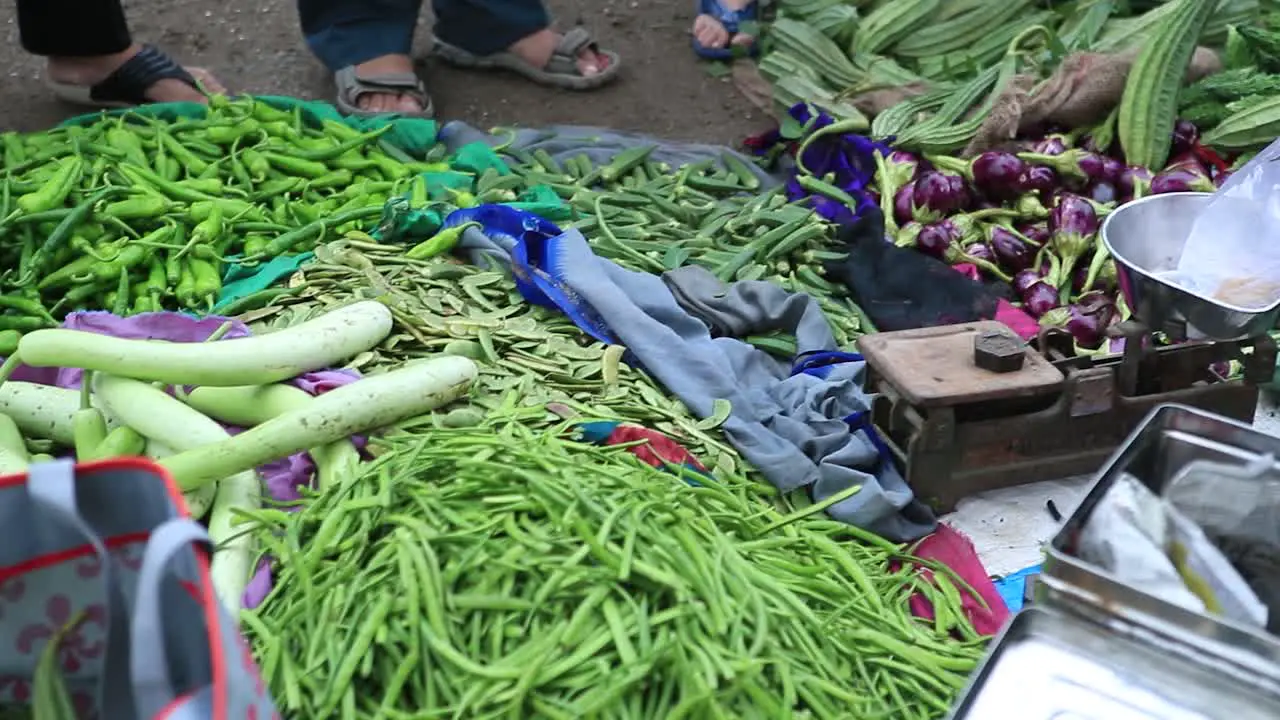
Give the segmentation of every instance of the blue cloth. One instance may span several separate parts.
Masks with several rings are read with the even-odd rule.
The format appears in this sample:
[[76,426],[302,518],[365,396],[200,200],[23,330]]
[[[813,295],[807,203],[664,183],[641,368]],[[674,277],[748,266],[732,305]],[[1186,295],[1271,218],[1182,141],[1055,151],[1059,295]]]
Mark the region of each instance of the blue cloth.
[[[298,10],[303,33],[310,49],[332,72],[388,54],[410,54],[413,35],[423,0],[298,0]],[[506,50],[511,44],[550,25],[550,18],[541,0],[432,0],[436,36],[475,55],[488,55]]]
[[1042,566],[1038,564],[1006,576],[994,583],[997,591],[1004,601],[1010,613],[1017,613],[1024,605],[1025,590],[1027,577],[1040,574]]
[[[712,337],[708,324],[681,305],[663,277],[625,269],[594,254],[581,232],[572,229],[554,237],[551,223],[513,208],[481,206],[470,217],[494,220],[483,229],[467,228],[458,247],[476,263],[510,268],[522,295],[531,302],[559,307],[583,330],[597,339],[624,345],[642,367],[700,418],[712,416],[717,400],[729,400],[732,410],[722,427],[725,437],[782,493],[804,488],[816,502],[858,487],[859,491],[828,508],[830,516],[901,542],[916,540],[936,528],[936,517],[916,499],[894,465],[885,461],[864,422],[870,399],[862,392],[864,361],[836,362],[826,371],[792,373],[792,368],[736,337]],[[836,345],[824,315],[813,300],[765,282],[738,282],[723,292],[692,282],[682,285],[683,292],[710,292],[700,300],[731,304],[745,329],[789,330],[804,354],[834,352]],[[859,425],[853,432],[847,418]]]

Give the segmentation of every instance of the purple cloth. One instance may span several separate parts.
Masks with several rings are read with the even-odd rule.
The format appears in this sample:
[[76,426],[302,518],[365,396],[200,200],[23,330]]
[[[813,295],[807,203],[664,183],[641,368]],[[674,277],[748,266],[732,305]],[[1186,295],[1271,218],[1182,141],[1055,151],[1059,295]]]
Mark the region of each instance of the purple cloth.
[[[70,313],[63,322],[64,328],[130,339],[164,340],[174,342],[203,342],[227,321],[233,323],[223,340],[250,336],[250,330],[243,322],[219,316],[194,317],[178,313],[166,312],[145,313],[123,318],[101,310]],[[268,493],[273,500],[286,503],[300,499],[297,487],[310,483],[315,467],[306,452],[297,454],[257,467]],[[16,380],[73,389],[80,388],[83,372],[76,368],[33,368],[23,365],[17,368],[11,377]],[[350,370],[323,370],[303,374],[292,380],[292,384],[314,396],[359,379],[359,374]],[[243,598],[246,609],[256,607],[271,589],[270,563],[263,560],[247,587]],[[240,432],[239,428],[227,427],[232,434]]]

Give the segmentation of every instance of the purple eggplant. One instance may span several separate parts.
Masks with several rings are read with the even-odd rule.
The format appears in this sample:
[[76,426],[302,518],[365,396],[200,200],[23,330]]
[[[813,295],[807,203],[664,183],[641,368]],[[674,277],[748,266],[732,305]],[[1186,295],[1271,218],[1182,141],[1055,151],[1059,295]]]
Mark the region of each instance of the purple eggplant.
[[1014,272],[1024,271],[1030,268],[1035,261],[1036,249],[1010,229],[999,225],[988,225],[986,235],[988,244],[1002,266]]
[[973,256],[966,252],[962,243],[964,232],[953,220],[946,219],[925,225],[916,238],[916,248],[922,252],[945,261],[950,265],[969,264],[1005,282],[1010,281],[1010,277],[994,263],[985,259]]
[[989,245],[980,242],[971,244],[965,246],[965,251],[970,257],[992,263],[996,262],[997,258],[993,250]]
[[964,179],[958,175],[937,171],[928,171],[923,173],[915,180],[912,196],[913,215],[915,219],[925,222],[933,221],[952,213],[965,209],[970,199]]
[[1016,197],[1024,191],[1025,175],[1028,169],[1026,163],[1012,153],[995,151],[987,151],[975,158],[970,165],[971,177],[976,188],[987,197],[1002,200],[1008,200]]
[[921,223],[913,221],[908,221],[899,228],[893,239],[894,244],[899,247],[914,247],[917,243],[917,239],[924,227]]
[[1057,155],[1030,153],[1020,153],[1018,157],[1032,165],[1050,168],[1062,176],[1088,181],[1108,179],[1107,174],[1111,169],[1103,156],[1080,148],[1074,148]]
[[1118,188],[1123,198],[1137,199],[1150,194],[1150,185],[1153,178],[1153,173],[1145,167],[1133,165],[1124,168],[1118,182]]
[[1191,122],[1180,118],[1175,124],[1172,134],[1171,143],[1171,152],[1175,154],[1189,151],[1195,148],[1199,143],[1200,135],[1198,128]]
[[1051,234],[1045,222],[1037,223],[1025,223],[1016,227],[1016,230],[1025,238],[1038,246],[1042,246],[1047,243]]
[[1049,156],[1056,156],[1067,152],[1070,145],[1070,141],[1066,136],[1060,135],[1049,135],[1036,142],[1033,146],[1031,152],[1035,154]]
[[1025,310],[1034,317],[1039,318],[1043,316],[1048,312],[1059,305],[1059,292],[1055,287],[1045,280],[1041,279],[1028,286],[1020,295]]
[[1058,188],[1061,183],[1057,173],[1045,166],[1030,166],[1020,178],[1020,190],[1025,193],[1035,192],[1044,197]]
[[1041,327],[1058,327],[1066,329],[1080,347],[1091,350],[1099,349],[1106,340],[1106,331],[1115,313],[1115,308],[1110,299],[1100,293],[1093,293],[1073,305],[1051,309],[1040,318]]
[[1038,271],[1031,269],[1026,269],[1016,273],[1011,280],[1011,284],[1018,297],[1022,297],[1031,285],[1042,281],[1043,277]]
[[1116,187],[1109,181],[1101,180],[1095,182],[1088,186],[1087,191],[1089,199],[1102,204],[1108,204],[1116,202],[1118,198],[1118,193]]
[[1150,189],[1151,194],[1161,194],[1177,192],[1213,192],[1216,188],[1208,176],[1184,167],[1172,167],[1155,175],[1151,182]]
[[1071,277],[1080,258],[1092,249],[1094,238],[1099,226],[1098,216],[1092,204],[1084,198],[1068,193],[1064,193],[1059,196],[1050,216],[1051,245],[1060,263],[1056,273],[1049,280],[1065,294],[1069,294]]
[[915,183],[914,181],[909,181],[894,195],[893,214],[895,221],[901,226],[914,221],[914,217],[913,198]]
[[1103,161],[1102,174],[1102,178],[1109,182],[1118,183],[1125,169],[1125,164],[1114,158],[1104,156]]

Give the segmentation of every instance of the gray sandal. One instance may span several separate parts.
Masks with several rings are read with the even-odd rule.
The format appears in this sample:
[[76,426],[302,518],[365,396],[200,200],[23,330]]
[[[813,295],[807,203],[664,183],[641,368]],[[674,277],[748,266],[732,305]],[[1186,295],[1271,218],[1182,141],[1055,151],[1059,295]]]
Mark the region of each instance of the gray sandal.
[[[437,37],[434,42],[434,53],[444,61],[458,67],[482,70],[502,69],[511,71],[539,84],[579,91],[595,89],[611,81],[616,77],[620,67],[620,58],[617,53],[600,49],[588,30],[580,26],[572,29],[562,36],[546,66],[541,68],[535,67],[514,53],[506,51],[480,56],[444,41]],[[608,59],[609,65],[598,74],[590,77],[582,75],[577,68],[577,57],[584,49],[588,49]]]
[[334,78],[337,91],[335,106],[344,114],[363,117],[391,114],[366,110],[359,107],[358,101],[361,96],[374,93],[381,94],[402,94],[415,98],[420,104],[423,110],[412,113],[394,113],[404,117],[429,118],[434,117],[434,108],[431,98],[422,82],[415,73],[360,74],[353,65],[336,71]]

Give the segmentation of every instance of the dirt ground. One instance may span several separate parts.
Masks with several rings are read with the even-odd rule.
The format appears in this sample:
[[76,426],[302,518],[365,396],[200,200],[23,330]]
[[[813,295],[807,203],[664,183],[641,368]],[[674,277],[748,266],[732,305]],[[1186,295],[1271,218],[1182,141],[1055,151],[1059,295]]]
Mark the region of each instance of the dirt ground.
[[[534,86],[513,76],[458,71],[427,60],[422,70],[442,120],[462,119],[476,126],[578,124],[644,132],[666,138],[731,144],[767,126],[770,122],[739,93],[729,77],[712,77],[690,51],[688,30],[694,14],[694,0],[643,2],[632,0],[548,0],[558,24],[564,28],[580,22],[593,30],[602,45],[623,55],[623,74],[613,86],[589,93],[573,93]],[[309,53],[300,34],[293,0],[124,0],[135,39],[163,47],[181,61],[211,69],[235,92],[269,93],[328,100],[333,90],[325,69]],[[6,38],[0,56],[9,77],[0,84],[0,129],[32,130],[47,127],[78,111],[52,98],[44,89],[41,62],[21,50],[12,0],[1,1],[0,12]],[[416,56],[423,57],[429,51],[431,11],[425,8],[417,32]]]

